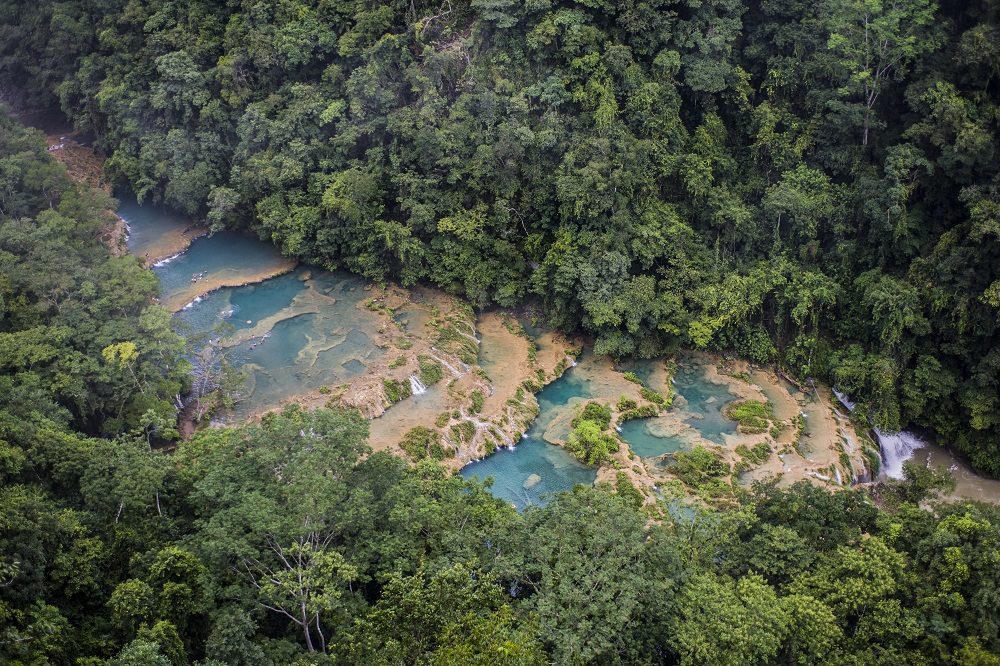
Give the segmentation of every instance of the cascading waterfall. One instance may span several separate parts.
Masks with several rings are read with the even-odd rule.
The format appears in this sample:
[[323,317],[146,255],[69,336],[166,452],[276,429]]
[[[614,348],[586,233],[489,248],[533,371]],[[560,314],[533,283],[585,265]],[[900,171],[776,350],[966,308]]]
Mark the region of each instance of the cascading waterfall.
[[[881,472],[887,477],[893,479],[903,479],[903,464],[912,458],[915,451],[926,446],[925,442],[916,435],[910,432],[886,433],[877,428],[873,429],[880,446]],[[842,404],[851,412],[855,409],[856,403],[852,401],[843,393],[834,389],[833,393]]]
[[925,442],[911,432],[886,433],[874,428],[875,433],[880,445],[882,464],[882,471],[888,478],[897,479],[903,479],[903,464],[913,457],[915,451],[926,446]]
[[411,390],[412,395],[420,395],[426,393],[427,388],[416,375],[411,375],[409,379]]
[[855,409],[856,403],[852,401],[843,393],[834,388],[833,392],[835,396],[849,411],[853,411]]

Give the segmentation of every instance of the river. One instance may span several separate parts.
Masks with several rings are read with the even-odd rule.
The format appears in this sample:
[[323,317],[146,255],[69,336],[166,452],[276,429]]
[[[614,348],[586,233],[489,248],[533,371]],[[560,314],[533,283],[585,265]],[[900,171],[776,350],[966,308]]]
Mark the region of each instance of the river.
[[[373,412],[371,445],[377,449],[393,447],[411,426],[431,426],[443,417],[448,424],[475,423],[476,437],[485,431],[498,442],[497,453],[476,461],[477,444],[461,449],[452,464],[467,478],[493,479],[491,492],[520,509],[544,503],[549,494],[598,480],[598,471],[582,464],[561,447],[578,406],[590,399],[613,405],[619,396],[639,390],[624,379],[623,371],[631,371],[646,385],[664,394],[674,391],[674,407],[660,416],[624,422],[619,431],[635,461],[621,460],[650,485],[676,452],[696,446],[709,447],[735,462],[735,447],[759,441],[737,432],[736,424],[725,416],[725,405],[737,399],[769,400],[783,424],[800,414],[806,427],[794,448],[784,431],[774,439],[777,454],[758,470],[743,476],[745,482],[772,475],[786,484],[803,478],[841,485],[865,473],[850,424],[819,396],[805,395],[773,375],[741,365],[722,375],[715,360],[702,355],[682,355],[669,373],[663,360],[628,362],[619,367],[588,354],[537,394],[538,414],[514,447],[491,422],[468,411],[460,402],[479,386],[498,410],[523,379],[510,371],[513,338],[494,326],[489,335],[478,337],[477,324],[451,337],[475,340],[479,360],[472,366],[434,346],[441,339],[411,333],[439,325],[445,296],[427,288],[394,305],[390,327],[365,281],[350,274],[297,265],[281,256],[274,247],[248,234],[222,232],[211,235],[176,214],[126,199],[118,211],[127,222],[129,251],[147,261],[161,281],[161,303],[175,313],[181,332],[210,339],[247,378],[234,410],[217,418],[220,422],[244,420],[293,401],[305,400],[310,406],[332,391],[342,396],[367,379],[370,388],[404,358],[413,363],[412,343],[441,361],[449,378],[425,387],[416,370],[403,367],[395,373],[416,391],[398,407],[379,406]],[[923,445],[933,460],[946,462],[960,482],[955,496],[999,501],[1000,482],[980,479],[942,450]],[[546,351],[541,331],[526,328],[540,354]],[[885,469],[893,474],[895,459],[890,451]],[[883,436],[883,459],[892,441]],[[476,375],[497,377],[486,385]],[[851,462],[843,467],[846,445]],[[564,352],[549,350],[554,361]]]

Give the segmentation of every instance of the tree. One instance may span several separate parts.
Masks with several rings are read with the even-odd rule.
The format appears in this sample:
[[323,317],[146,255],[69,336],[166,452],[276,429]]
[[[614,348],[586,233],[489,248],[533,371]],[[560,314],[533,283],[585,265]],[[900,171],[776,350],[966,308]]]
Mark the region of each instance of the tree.
[[309,652],[327,652],[328,640],[323,628],[324,619],[343,611],[343,589],[359,575],[357,569],[347,564],[342,555],[329,547],[330,536],[313,532],[286,547],[280,544],[272,537],[267,537],[268,559],[264,560],[256,558],[245,558],[242,562],[242,569],[256,590],[262,607],[280,614],[299,627]]
[[842,95],[860,96],[863,107],[862,144],[867,147],[874,106],[889,82],[901,76],[913,61],[940,46],[940,39],[934,28],[936,4],[933,0],[850,0],[846,2],[832,1],[827,5],[829,38],[827,46],[837,59],[847,78],[841,90]]

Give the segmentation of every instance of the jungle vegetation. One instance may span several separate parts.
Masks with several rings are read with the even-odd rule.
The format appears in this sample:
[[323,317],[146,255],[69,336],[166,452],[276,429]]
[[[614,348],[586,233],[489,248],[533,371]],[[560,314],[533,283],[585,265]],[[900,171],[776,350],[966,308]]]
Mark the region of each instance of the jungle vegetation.
[[[432,282],[482,305],[538,301],[551,325],[592,334],[601,353],[651,356],[680,345],[727,350],[835,383],[858,399],[874,425],[930,427],[984,470],[1000,473],[1000,344],[1000,213],[997,150],[1000,49],[996,2],[733,0],[393,2],[210,0],[0,0],[0,88],[20,109],[59,106],[108,154],[108,174],[141,195],[226,227],[249,227],[305,260],[382,279]],[[792,664],[997,666],[1000,662],[1000,509],[983,505],[933,502],[944,480],[924,467],[908,466],[906,481],[879,485],[878,494],[759,484],[739,493],[730,511],[648,514],[630,483],[575,490],[521,513],[437,465],[427,445],[418,464],[367,449],[367,425],[355,412],[290,409],[253,424],[202,430],[170,452],[176,395],[189,389],[185,344],[155,300],[156,280],[135,258],[112,256],[100,242],[113,204],[107,195],[72,183],[46,152],[41,136],[0,113],[0,663],[134,666],[336,664]],[[678,472],[695,480],[718,477],[717,465],[697,449],[677,460]]]
[[998,203],[1000,48],[997,0],[579,0],[234,0],[223,3],[204,0],[3,0],[0,4],[0,87],[22,107],[60,107],[106,151],[109,175],[138,194],[224,227],[250,227],[289,254],[329,268],[344,267],[374,280],[429,281],[482,305],[540,301],[550,326],[593,334],[599,354],[652,356],[679,346],[731,350],[756,361],[779,361],[798,376],[827,380],[859,400],[872,424],[891,431],[911,424],[930,428],[987,473],[1000,474],[1000,208]]

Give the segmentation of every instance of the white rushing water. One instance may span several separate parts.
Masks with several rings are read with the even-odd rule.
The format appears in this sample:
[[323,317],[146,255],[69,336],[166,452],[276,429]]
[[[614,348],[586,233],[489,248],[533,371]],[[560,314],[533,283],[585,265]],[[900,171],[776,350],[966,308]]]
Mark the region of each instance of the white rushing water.
[[[892,479],[903,479],[903,464],[912,458],[916,450],[923,448],[928,444],[914,434],[909,432],[887,433],[875,428],[874,432],[880,446],[881,468],[881,473],[885,476]],[[851,412],[855,409],[856,403],[850,400],[847,395],[833,388],[833,393],[842,404]]]
[[188,310],[198,304],[202,302],[203,298],[199,296],[194,299],[182,307],[182,310]]
[[850,400],[845,394],[841,392],[836,389],[833,389],[833,393],[837,398],[849,411],[853,411],[855,409],[856,403]]
[[926,446],[925,442],[916,435],[910,432],[886,433],[874,428],[875,434],[880,446],[882,463],[882,472],[887,478],[898,479],[903,479],[903,464],[912,458],[915,451]]
[[182,251],[170,256],[160,260],[151,265],[155,268],[159,268],[167,265],[184,254],[184,251]]
[[426,393],[427,388],[420,380],[416,375],[411,375],[409,378],[411,390],[412,395],[420,395]]

